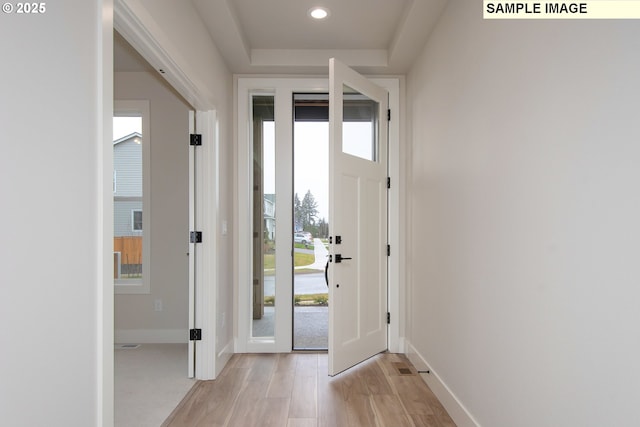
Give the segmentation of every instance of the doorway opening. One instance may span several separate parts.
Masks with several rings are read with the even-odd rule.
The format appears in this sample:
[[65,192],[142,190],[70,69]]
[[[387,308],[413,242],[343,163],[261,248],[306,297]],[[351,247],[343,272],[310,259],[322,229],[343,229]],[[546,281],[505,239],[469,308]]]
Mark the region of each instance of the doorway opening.
[[313,94],[295,93],[293,97],[293,156],[294,160],[293,247],[294,260],[293,279],[293,350],[328,350],[328,337],[329,303],[326,271],[328,259],[329,231],[329,137],[328,94]]
[[[130,425],[159,425],[189,389],[194,371],[184,328],[190,320],[189,261],[195,258],[188,244],[190,209],[190,150],[186,144],[175,144],[190,134],[190,112],[194,109],[138,52],[123,36],[113,31],[113,121],[104,125],[113,125],[112,155],[110,164],[112,175],[111,189],[113,222],[113,250],[111,270],[113,275],[115,296],[109,309],[113,312],[113,399],[115,424],[124,427]],[[158,393],[168,390],[172,393]]]
[[[294,242],[302,243],[302,236],[295,237],[294,200],[296,192],[301,205],[308,189],[317,201],[321,197],[310,187],[295,188],[294,175],[302,167],[311,171],[318,160],[309,154],[300,161],[301,148],[294,145],[294,127],[327,121],[329,106],[329,81],[324,78],[269,78],[239,77],[237,88],[238,194],[236,210],[239,214],[236,256],[238,263],[235,270],[238,278],[237,338],[234,348],[235,352],[288,352],[294,349],[318,349],[320,344],[306,345],[294,340],[294,311],[296,298],[301,308],[300,295],[307,295],[294,288]],[[385,255],[380,261],[366,262],[349,247],[356,239],[344,240],[345,232],[341,230],[342,244],[336,248],[335,236],[330,251],[337,250],[344,257],[354,259],[337,265],[330,263],[328,271],[330,287],[324,283],[322,290],[328,290],[327,306],[315,306],[328,312],[328,351],[336,348],[330,341],[336,330],[331,320],[339,306],[351,311],[356,305],[343,303],[335,297],[340,282],[340,296],[352,289],[333,277],[338,269],[345,270],[362,264],[375,267],[364,270],[367,275],[379,270],[378,263],[390,263],[390,283],[397,283],[397,261],[402,251],[401,245],[397,245],[396,222],[391,221],[390,237],[394,256],[388,258],[386,238],[380,253]],[[384,179],[379,186],[382,191],[387,189],[386,150],[370,143],[366,153],[350,146],[348,141],[336,150],[329,143],[328,158],[342,153],[352,160],[384,167]],[[365,117],[358,115],[362,94],[346,91],[347,105],[337,110],[346,114],[346,119],[329,120],[329,133],[338,122],[340,136],[344,127],[363,126]],[[381,134],[386,135],[387,97],[393,100],[392,107],[398,108],[399,89],[397,79],[374,79],[373,83],[389,90],[390,96],[382,95],[377,116]],[[387,312],[400,313],[396,288],[389,286],[390,310],[385,306],[381,323],[392,332],[389,348],[398,351],[398,321],[387,325]],[[390,192],[392,218],[400,218],[397,214],[397,192]],[[351,84],[361,93],[369,94],[368,85],[359,82]],[[389,126],[394,140],[398,139],[396,125],[400,122],[392,121]],[[392,161],[389,165],[391,175],[397,176],[398,165]],[[324,277],[326,262],[312,273]],[[336,221],[327,217],[327,226],[335,233]],[[274,234],[270,233],[272,219],[266,206],[273,207]],[[312,261],[306,260],[306,266],[319,261],[322,257],[315,257],[315,243]],[[298,330],[310,324],[297,318],[296,325]],[[397,161],[398,143],[390,146]],[[329,215],[337,208],[336,203],[330,203]],[[311,234],[312,242],[322,236]],[[342,96],[335,105],[343,105]],[[315,218],[319,224],[323,216],[319,215]],[[294,163],[294,147],[298,160]],[[313,112],[304,117],[305,110]],[[275,193],[273,202],[268,196]],[[339,84],[338,93],[344,88]],[[298,249],[312,250],[303,246]],[[262,184],[255,181],[264,179]],[[332,180],[329,172],[329,185]]]

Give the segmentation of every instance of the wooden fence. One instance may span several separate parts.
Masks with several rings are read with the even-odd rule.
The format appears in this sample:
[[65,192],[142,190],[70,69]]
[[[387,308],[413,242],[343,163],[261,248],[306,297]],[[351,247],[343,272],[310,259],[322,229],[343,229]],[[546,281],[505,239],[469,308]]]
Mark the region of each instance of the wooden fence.
[[[138,236],[126,236],[124,237],[114,237],[114,277],[118,279],[122,275],[129,276],[138,272],[141,274],[142,257],[142,237]],[[119,263],[118,264],[118,252],[119,254]]]

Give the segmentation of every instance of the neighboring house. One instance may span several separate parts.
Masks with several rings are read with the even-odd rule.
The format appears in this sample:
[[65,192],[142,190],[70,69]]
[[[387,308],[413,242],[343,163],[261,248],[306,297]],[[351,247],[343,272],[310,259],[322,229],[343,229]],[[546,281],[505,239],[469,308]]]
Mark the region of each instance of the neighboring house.
[[140,133],[135,132],[114,141],[113,146],[113,162],[114,166],[113,177],[114,212],[114,237],[129,236],[142,236],[142,211],[143,203],[142,199],[143,193],[142,170],[142,137]]
[[276,201],[275,194],[264,194],[264,224],[265,238],[269,240],[274,240],[275,236],[275,228],[276,224],[275,215],[275,205]]
[[113,141],[113,166],[114,228],[114,277],[118,279],[124,276],[131,277],[138,277],[142,274],[143,199],[142,142],[142,134],[135,132]]

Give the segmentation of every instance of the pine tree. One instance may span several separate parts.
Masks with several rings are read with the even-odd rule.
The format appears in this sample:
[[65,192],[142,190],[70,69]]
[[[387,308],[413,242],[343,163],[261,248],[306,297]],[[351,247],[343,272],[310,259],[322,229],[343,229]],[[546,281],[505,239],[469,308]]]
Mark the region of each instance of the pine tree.
[[294,231],[297,231],[303,228],[303,220],[301,207],[301,203],[297,193],[295,193],[294,198]]
[[308,190],[303,199],[300,207],[303,230],[308,231],[315,227],[316,219],[319,212],[317,203],[312,193]]

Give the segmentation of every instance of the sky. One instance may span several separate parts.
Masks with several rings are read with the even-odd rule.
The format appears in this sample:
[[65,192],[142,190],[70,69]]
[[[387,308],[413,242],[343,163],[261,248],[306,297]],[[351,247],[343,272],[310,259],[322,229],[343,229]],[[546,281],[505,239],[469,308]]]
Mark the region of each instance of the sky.
[[294,127],[294,191],[302,202],[307,190],[311,191],[318,205],[318,219],[329,220],[329,147],[328,143],[329,135],[329,122],[295,122]]
[[[312,193],[318,206],[318,219],[324,218],[328,221],[328,209],[329,205],[328,192],[328,146],[329,128],[327,122],[296,122],[294,128],[294,190],[301,202],[308,189]],[[269,194],[275,193],[275,170],[276,166],[274,149],[275,143],[275,131],[274,122],[264,122],[264,193]]]
[[113,139],[114,141],[122,137],[130,134],[134,132],[142,133],[141,127],[142,123],[141,117],[113,117]]
[[[318,219],[329,220],[329,122],[294,122],[294,190],[301,202],[308,189],[312,193],[318,205]],[[370,157],[371,147],[371,123],[365,122],[344,122],[343,127],[344,151],[359,157],[366,158]],[[265,194],[275,194],[275,171],[276,167],[275,154],[275,127],[274,122],[264,122],[264,129],[264,190]]]

